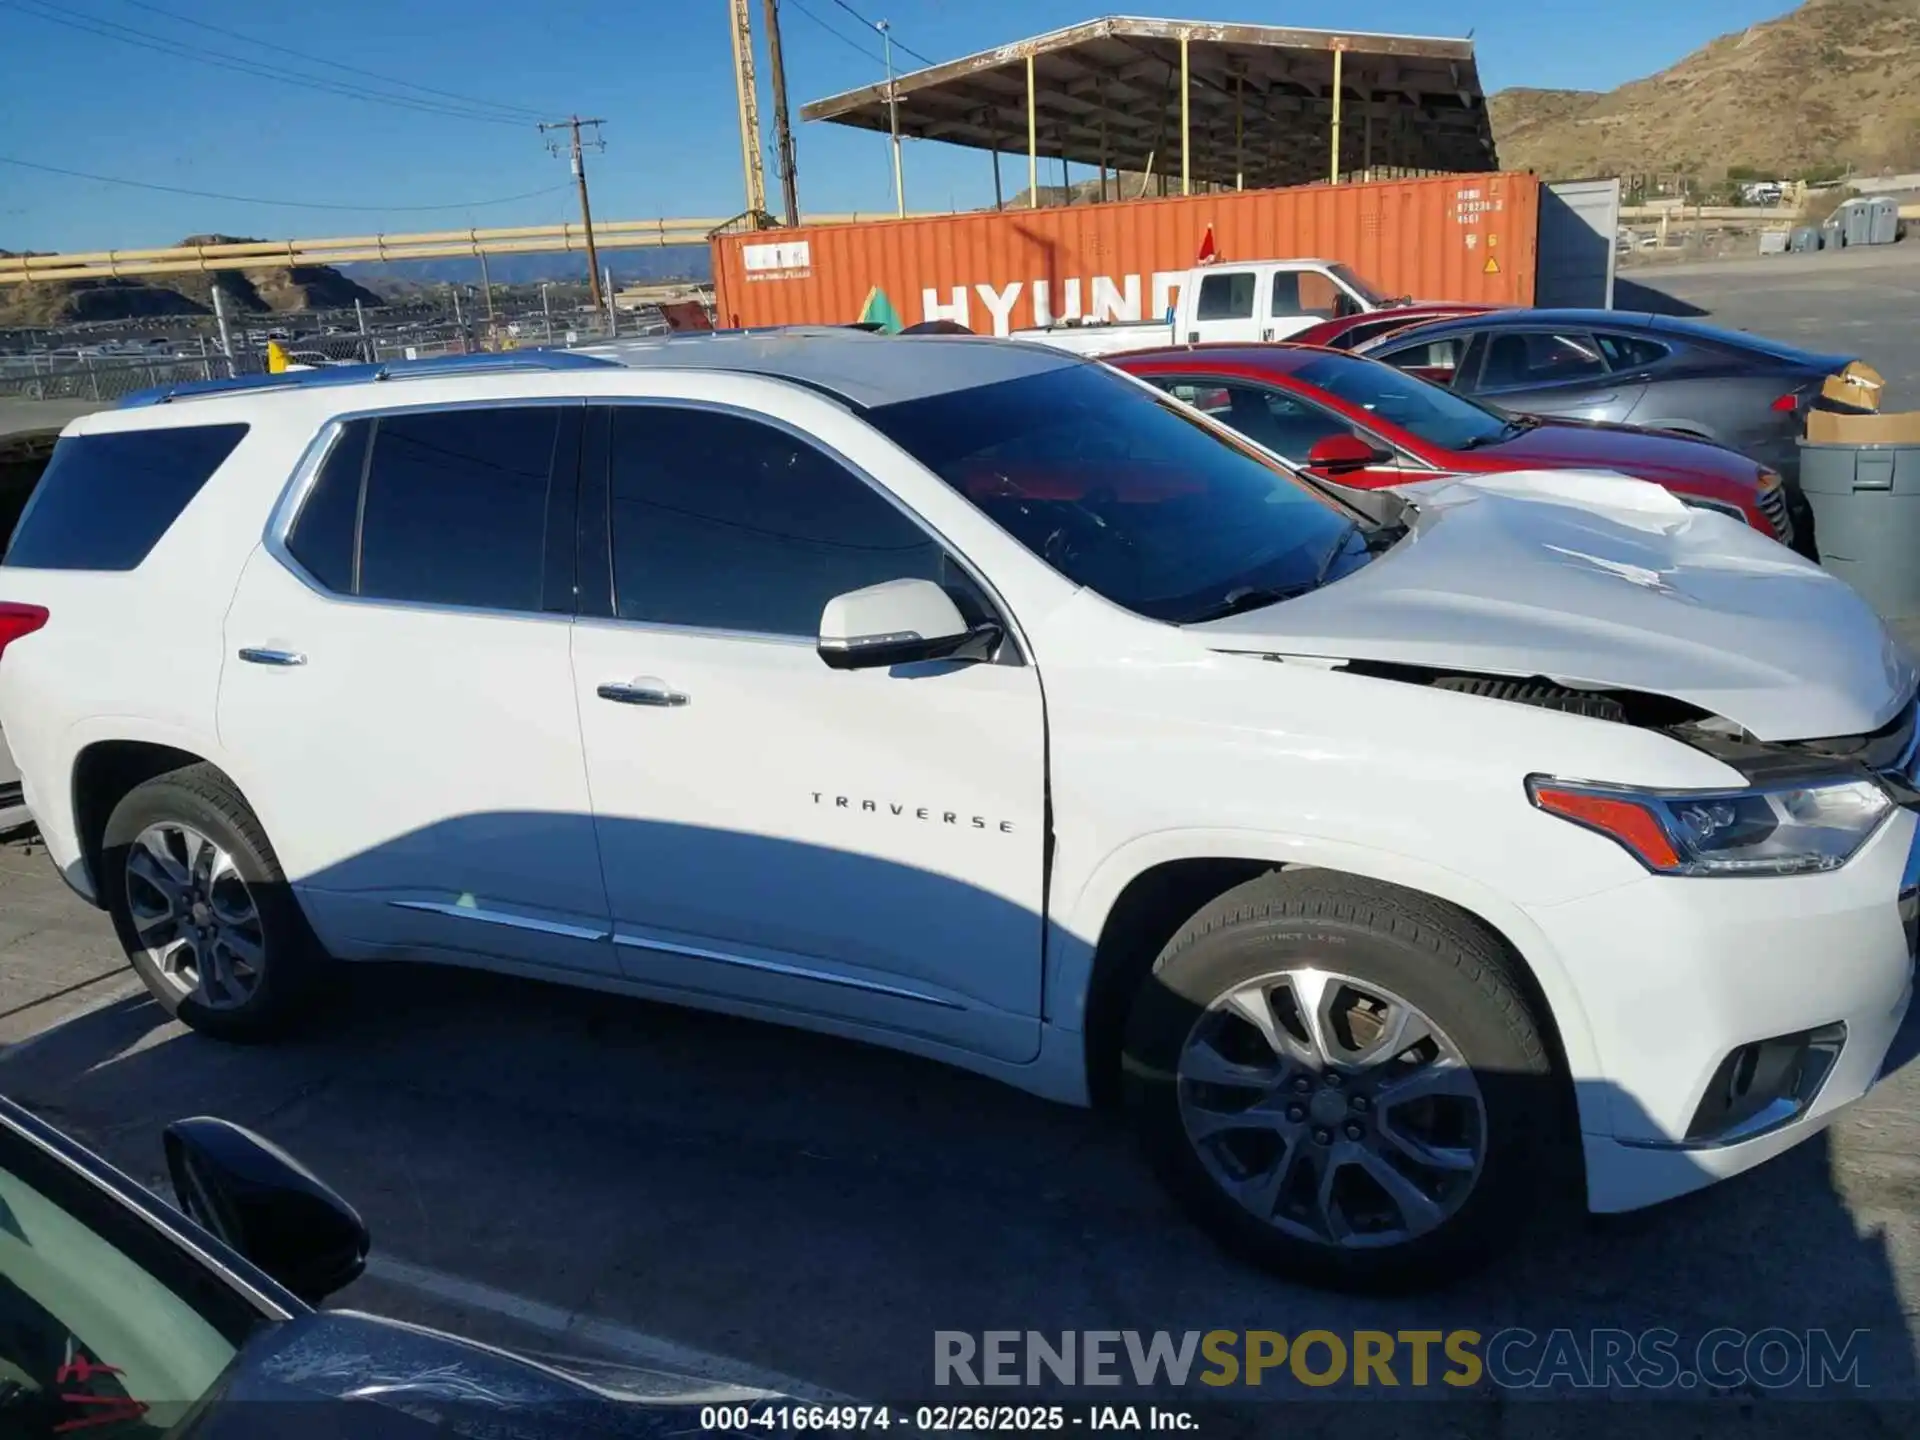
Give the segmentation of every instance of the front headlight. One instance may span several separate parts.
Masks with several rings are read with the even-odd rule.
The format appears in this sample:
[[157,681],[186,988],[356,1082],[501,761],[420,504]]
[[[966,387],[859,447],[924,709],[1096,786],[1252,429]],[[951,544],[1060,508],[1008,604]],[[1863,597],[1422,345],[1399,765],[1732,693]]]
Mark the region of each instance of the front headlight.
[[1847,863],[1895,806],[1877,782],[1857,776],[1814,777],[1722,792],[1661,792],[1569,782],[1536,775],[1526,782],[1535,806],[1610,837],[1656,873],[1693,876],[1778,875],[1831,870]]

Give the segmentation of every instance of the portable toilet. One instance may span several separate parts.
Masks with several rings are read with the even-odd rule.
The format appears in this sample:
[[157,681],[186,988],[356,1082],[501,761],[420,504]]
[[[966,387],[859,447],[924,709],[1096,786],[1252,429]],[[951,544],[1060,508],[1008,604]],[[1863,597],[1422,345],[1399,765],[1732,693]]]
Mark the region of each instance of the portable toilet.
[[1844,205],[1832,213],[1821,225],[1821,244],[1823,249],[1842,249],[1847,242],[1845,228],[1847,213]]
[[1898,239],[1899,209],[1898,203],[1893,197],[1882,195],[1858,201],[1867,217],[1866,224],[1867,237],[1864,243],[1873,244],[1892,244]]
[[1790,233],[1788,248],[1792,253],[1803,253],[1816,251],[1821,248],[1821,233],[1818,227],[1804,226],[1795,229]]
[[1866,208],[1868,202],[1863,197],[1855,197],[1844,201],[1835,213],[1840,219],[1843,244],[1847,246],[1870,244],[1871,217]]

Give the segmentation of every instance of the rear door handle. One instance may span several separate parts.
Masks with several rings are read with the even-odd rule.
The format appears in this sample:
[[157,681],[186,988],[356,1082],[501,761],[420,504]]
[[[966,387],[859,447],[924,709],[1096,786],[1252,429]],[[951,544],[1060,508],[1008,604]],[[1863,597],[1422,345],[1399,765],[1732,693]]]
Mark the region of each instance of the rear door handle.
[[274,648],[243,647],[237,653],[240,660],[250,663],[276,667],[295,667],[305,665],[307,657],[300,652]]
[[678,707],[687,705],[690,699],[686,694],[673,690],[662,681],[652,677],[641,677],[629,682],[608,682],[600,684],[596,691],[599,698],[622,704],[658,707]]

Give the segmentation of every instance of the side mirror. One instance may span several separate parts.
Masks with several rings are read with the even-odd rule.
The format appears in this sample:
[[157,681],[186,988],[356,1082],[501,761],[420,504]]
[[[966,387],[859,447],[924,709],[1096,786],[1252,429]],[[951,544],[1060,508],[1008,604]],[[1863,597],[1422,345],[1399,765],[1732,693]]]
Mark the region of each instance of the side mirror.
[[368,1229],[356,1210],[297,1160],[266,1139],[222,1119],[199,1117],[176,1121],[164,1130],[163,1141],[170,1178],[183,1213],[313,1306],[360,1276],[371,1244]]
[[971,642],[998,639],[998,625],[969,626],[951,597],[939,585],[925,579],[900,579],[837,595],[826,602],[820,623],[817,652],[828,667],[845,670],[886,667],[903,663],[952,657]]
[[1334,474],[1347,472],[1391,461],[1391,453],[1376,446],[1354,433],[1345,432],[1323,437],[1310,447],[1306,462],[1308,468]]

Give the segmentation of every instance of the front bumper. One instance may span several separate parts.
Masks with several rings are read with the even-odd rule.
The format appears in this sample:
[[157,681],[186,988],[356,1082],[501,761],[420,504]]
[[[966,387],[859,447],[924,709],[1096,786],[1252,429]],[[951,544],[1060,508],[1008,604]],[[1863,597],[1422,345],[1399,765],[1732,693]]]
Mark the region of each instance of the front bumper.
[[[1846,867],[1826,874],[1767,878],[1681,878],[1648,876],[1618,889],[1531,913],[1556,947],[1579,992],[1598,1060],[1598,1074],[1573,1077],[1579,1090],[1590,1209],[1613,1212],[1656,1203],[1744,1170],[1815,1134],[1874,1083],[1912,998],[1913,958],[1899,897],[1920,875],[1920,838],[1913,813],[1897,812]],[[1784,1123],[1726,1142],[1686,1138],[1717,1070],[1738,1046],[1838,1023],[1846,1026],[1845,1042],[1806,1104]]]

